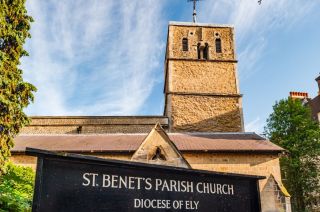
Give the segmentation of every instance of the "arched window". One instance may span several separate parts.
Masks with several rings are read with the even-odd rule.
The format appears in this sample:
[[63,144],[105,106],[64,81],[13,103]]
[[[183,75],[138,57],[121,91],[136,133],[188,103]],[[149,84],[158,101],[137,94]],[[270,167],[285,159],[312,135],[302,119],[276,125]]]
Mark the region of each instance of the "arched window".
[[182,41],[182,47],[183,51],[188,51],[188,39],[187,38],[183,38]]
[[215,40],[216,52],[217,53],[222,53],[222,49],[221,40],[222,39],[218,38]]

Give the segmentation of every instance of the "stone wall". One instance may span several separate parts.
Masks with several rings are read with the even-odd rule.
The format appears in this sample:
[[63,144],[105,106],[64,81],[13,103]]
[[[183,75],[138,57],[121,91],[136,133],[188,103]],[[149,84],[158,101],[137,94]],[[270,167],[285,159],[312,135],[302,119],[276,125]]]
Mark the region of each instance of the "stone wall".
[[169,61],[169,77],[168,92],[180,92],[199,93],[228,94],[238,94],[238,90],[236,80],[236,68],[235,63],[225,62],[209,62],[201,60],[200,61],[171,60],[173,61]]
[[171,121],[170,126],[172,132],[178,131],[193,132],[191,131],[210,132],[214,131],[217,132],[237,132],[242,131],[242,122],[241,111],[239,107],[239,101],[238,97],[205,96],[185,95],[167,95],[167,104],[171,106],[171,111],[167,109],[167,114],[170,118]]
[[[281,182],[281,175],[280,170],[279,159],[278,155],[272,154],[240,154],[232,153],[228,154],[214,153],[203,153],[199,154],[191,153],[184,153],[183,155],[193,168],[196,169],[221,172],[226,172],[242,174],[266,176],[268,179],[271,173],[275,178]],[[262,190],[266,183],[267,179],[260,181],[260,190]]]
[[274,179],[272,175],[271,177],[269,177],[261,193],[261,204],[262,208],[267,209],[266,211],[278,211],[280,212],[291,211],[291,207],[288,208],[288,203],[287,201],[288,197],[284,196],[281,191],[280,188],[277,183]]
[[[167,55],[168,58],[189,58],[197,59],[197,44],[200,42],[208,43],[209,47],[209,58],[213,59],[235,60],[234,43],[234,31],[232,27],[226,26],[222,27],[218,26],[184,25],[182,24],[176,25],[170,23],[169,28],[168,50]],[[220,37],[222,45],[222,53],[216,53],[215,48],[215,39]],[[182,41],[183,37],[188,39],[188,51],[182,51]]]

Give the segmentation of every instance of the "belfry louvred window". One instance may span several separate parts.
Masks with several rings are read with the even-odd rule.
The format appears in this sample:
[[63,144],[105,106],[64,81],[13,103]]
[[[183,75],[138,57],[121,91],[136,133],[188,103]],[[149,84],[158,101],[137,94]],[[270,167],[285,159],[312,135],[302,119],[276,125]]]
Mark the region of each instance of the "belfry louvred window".
[[209,58],[209,47],[208,43],[206,43],[204,48],[203,51],[203,59],[208,60]]
[[187,38],[183,38],[182,41],[182,47],[183,51],[188,51],[188,39]]
[[198,59],[202,59],[207,60],[209,59],[209,47],[208,43],[205,43],[205,45],[201,45],[199,42],[197,46]]
[[217,38],[215,41],[216,53],[222,53],[222,49],[221,40],[220,38]]

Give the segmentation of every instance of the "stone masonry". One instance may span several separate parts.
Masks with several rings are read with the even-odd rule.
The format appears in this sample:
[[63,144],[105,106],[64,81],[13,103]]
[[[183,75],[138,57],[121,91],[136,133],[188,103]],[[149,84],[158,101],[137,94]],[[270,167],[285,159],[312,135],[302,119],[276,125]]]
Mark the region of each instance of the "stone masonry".
[[149,133],[156,123],[161,124],[164,129],[168,129],[168,118],[161,116],[94,116],[36,116],[31,118],[31,124],[25,127],[21,130],[21,134],[90,134],[113,133]]
[[225,132],[243,132],[242,102],[238,84],[236,63],[237,64],[234,47],[234,31],[232,27],[227,25],[218,25],[170,22],[168,32],[167,50],[165,64],[165,97],[166,101],[165,110],[165,115],[169,117],[169,131],[174,132],[180,131]]

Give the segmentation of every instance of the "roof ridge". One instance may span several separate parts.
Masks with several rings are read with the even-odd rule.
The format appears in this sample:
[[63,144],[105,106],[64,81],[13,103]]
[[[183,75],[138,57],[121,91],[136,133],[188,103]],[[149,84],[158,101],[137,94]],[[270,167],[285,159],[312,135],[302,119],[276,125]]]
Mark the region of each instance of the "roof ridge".
[[76,136],[99,136],[116,135],[146,135],[149,133],[96,133],[98,134],[93,133],[91,134],[20,134],[17,136],[71,136],[69,137]]
[[[17,136],[98,136],[117,135],[145,135],[149,133],[93,133],[73,134],[62,134],[58,133],[38,134],[21,133]],[[258,134],[254,132],[173,132],[175,133],[165,132],[169,135],[254,135],[263,138],[265,141],[265,138]]]
[[223,134],[230,135],[240,135],[238,134],[243,135],[258,135],[254,132],[177,132],[173,133],[168,133],[171,134],[214,134],[221,135],[219,134],[225,135]]

